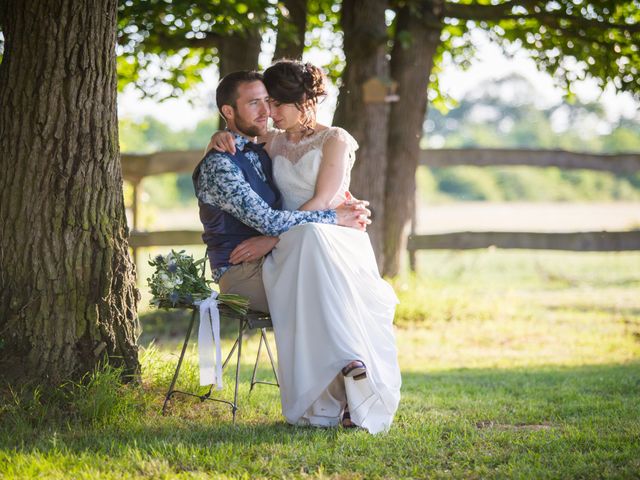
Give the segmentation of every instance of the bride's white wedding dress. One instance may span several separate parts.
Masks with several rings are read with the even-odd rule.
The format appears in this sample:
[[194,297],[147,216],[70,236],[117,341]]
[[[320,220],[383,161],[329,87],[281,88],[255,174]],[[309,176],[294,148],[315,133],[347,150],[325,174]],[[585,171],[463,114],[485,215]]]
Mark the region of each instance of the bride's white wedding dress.
[[[280,241],[264,263],[263,278],[275,332],[283,414],[289,423],[328,426],[338,425],[342,411],[347,401],[352,421],[372,433],[388,430],[399,403],[401,381],[392,322],[398,300],[391,286],[380,277],[368,234],[357,230],[336,225],[304,224],[293,228],[280,236]],[[283,196],[285,210],[296,210],[313,196],[324,142],[336,136],[348,144],[351,160],[358,145],[347,132],[339,128],[331,127],[295,143],[287,141],[284,133],[277,133],[268,146],[273,162],[274,178]],[[367,378],[359,380],[342,376],[341,369],[354,360],[361,360],[367,366]],[[342,192],[348,191],[352,160],[347,170]],[[345,200],[342,194],[331,203],[333,207]]]

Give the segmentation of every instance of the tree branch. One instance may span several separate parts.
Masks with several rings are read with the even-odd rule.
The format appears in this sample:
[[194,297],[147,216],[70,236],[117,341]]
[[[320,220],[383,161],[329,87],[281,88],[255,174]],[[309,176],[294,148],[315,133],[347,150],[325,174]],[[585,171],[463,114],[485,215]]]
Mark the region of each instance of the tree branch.
[[506,17],[506,19],[529,19],[531,18],[536,19],[548,25],[551,24],[563,28],[560,24],[560,20],[565,20],[573,23],[577,26],[585,28],[596,28],[604,30],[612,29],[616,29],[629,32],[630,33],[635,33],[640,31],[640,24],[624,24],[605,22],[567,15],[557,15],[556,13],[544,12],[536,13],[517,15],[511,15]]
[[493,21],[527,19],[536,19],[544,23],[549,24],[559,25],[559,20],[566,20],[579,25],[585,28],[616,29],[633,33],[640,32],[640,24],[624,24],[598,21],[570,15],[563,14],[560,12],[549,12],[543,11],[524,14],[512,14],[513,7],[519,6],[527,8],[539,3],[534,0],[516,2],[512,0],[498,5],[492,5],[445,3],[443,10],[442,17],[456,18],[463,20]]
[[442,17],[455,18],[465,20],[492,20],[497,21],[503,19],[511,14],[513,7],[518,6],[524,6],[528,4],[534,5],[535,1],[518,2],[511,0],[503,3],[494,5],[474,4],[465,4],[445,2],[443,8]]
[[[208,32],[204,38],[186,38],[183,36],[169,35],[162,29],[153,30],[150,37],[142,42],[142,46],[146,43],[153,43],[165,50],[185,48],[217,48],[224,35],[214,32]],[[117,39],[118,44],[123,45],[128,43],[128,36],[122,36]]]

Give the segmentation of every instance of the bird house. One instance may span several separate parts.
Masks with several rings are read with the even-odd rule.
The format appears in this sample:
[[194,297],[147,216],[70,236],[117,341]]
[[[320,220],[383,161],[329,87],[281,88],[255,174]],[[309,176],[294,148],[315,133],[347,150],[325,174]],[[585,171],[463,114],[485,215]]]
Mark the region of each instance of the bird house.
[[379,77],[371,77],[362,85],[363,97],[363,101],[366,103],[386,103],[398,101],[400,97],[396,94],[397,82],[387,79],[382,79]]

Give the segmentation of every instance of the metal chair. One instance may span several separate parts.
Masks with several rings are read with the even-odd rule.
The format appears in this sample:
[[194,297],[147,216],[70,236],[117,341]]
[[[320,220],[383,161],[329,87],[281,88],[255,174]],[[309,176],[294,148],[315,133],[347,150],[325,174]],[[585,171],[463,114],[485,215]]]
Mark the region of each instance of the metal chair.
[[[179,391],[174,388],[177,381],[196,318],[198,314],[198,306],[194,305],[190,306],[192,313],[179,359],[170,385],[162,407],[162,414],[165,415],[168,402],[174,394],[179,394],[196,397],[203,401],[208,400],[228,404],[232,409],[233,421],[234,425],[238,408],[238,392],[239,376],[243,337],[246,332],[256,329],[260,329],[260,341],[251,379],[250,394],[256,384],[265,384],[279,387],[279,382],[273,355],[265,331],[273,326],[269,314],[249,310],[246,314],[242,315],[220,303],[219,307],[221,323],[227,318],[238,322],[238,335],[233,346],[222,365],[223,372],[233,354],[237,351],[234,392],[233,401],[212,397],[213,385],[210,386],[208,392],[200,395],[192,392]],[[275,379],[275,383],[271,382],[256,380],[257,369],[263,343],[267,352]],[[204,267],[202,271],[202,276],[206,276],[206,269],[207,259],[205,254]]]
[[[208,392],[200,395],[195,393],[176,390],[175,387],[197,315],[198,307],[194,305],[190,321],[175,372],[168,391],[166,395],[162,409],[162,414],[165,415],[168,402],[174,394],[179,394],[196,397],[203,401],[208,400],[228,404],[232,409],[233,423],[235,423],[238,406],[238,391],[240,364],[242,351],[243,336],[247,331],[260,329],[260,341],[251,379],[250,394],[256,384],[266,384],[280,387],[273,355],[266,334],[267,328],[272,328],[271,320],[268,314],[251,311],[244,315],[239,314],[223,305],[219,306],[221,319],[235,319],[239,325],[238,335],[232,348],[222,365],[223,372],[233,354],[237,351],[237,356],[235,374],[234,394],[232,402],[224,399],[211,397],[213,385],[210,386]],[[275,379],[275,383],[266,381],[256,380],[257,369],[263,343],[267,352]]]

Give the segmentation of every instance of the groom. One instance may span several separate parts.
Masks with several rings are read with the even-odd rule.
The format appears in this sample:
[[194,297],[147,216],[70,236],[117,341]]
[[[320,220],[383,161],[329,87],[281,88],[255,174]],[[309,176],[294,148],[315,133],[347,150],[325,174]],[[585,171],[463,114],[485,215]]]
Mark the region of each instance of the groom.
[[262,265],[265,255],[278,243],[278,236],[294,226],[306,223],[325,223],[357,228],[368,221],[369,212],[362,201],[345,202],[333,210],[311,211],[283,211],[281,195],[273,181],[271,160],[261,145],[255,143],[255,138],[266,134],[269,115],[268,93],[262,81],[262,74],[251,71],[238,71],[225,76],[216,89],[216,102],[229,131],[234,134],[235,154],[209,150],[194,172],[193,181],[199,205],[200,218],[204,228],[203,240],[206,244],[214,279],[219,284],[221,293],[235,293],[249,298],[250,309],[269,312],[262,279]]

